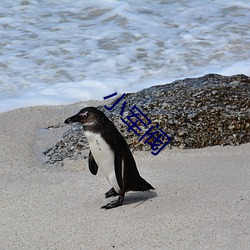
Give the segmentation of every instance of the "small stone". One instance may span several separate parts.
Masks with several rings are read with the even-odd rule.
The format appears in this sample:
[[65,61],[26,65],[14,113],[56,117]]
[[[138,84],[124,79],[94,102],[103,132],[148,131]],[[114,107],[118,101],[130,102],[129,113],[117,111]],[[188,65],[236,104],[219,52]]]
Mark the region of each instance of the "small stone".
[[178,135],[181,136],[185,135],[186,133],[186,132],[182,130],[180,131],[179,131]]

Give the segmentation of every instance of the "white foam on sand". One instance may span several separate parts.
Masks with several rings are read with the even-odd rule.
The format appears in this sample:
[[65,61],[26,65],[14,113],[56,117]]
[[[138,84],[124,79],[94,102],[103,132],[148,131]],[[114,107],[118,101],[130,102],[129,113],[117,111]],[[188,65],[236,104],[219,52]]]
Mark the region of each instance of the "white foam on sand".
[[176,1],[117,1],[113,0],[93,1],[78,0],[73,2],[68,0],[55,2],[50,0],[36,1],[14,1],[2,0],[0,8],[0,33],[1,37],[0,60],[0,112],[37,105],[50,105],[67,104],[87,100],[97,100],[114,92],[122,93],[127,92],[133,92],[151,86],[170,82],[175,79],[203,75],[207,73],[222,73],[230,75],[243,73],[250,76],[249,67],[250,62],[249,39],[250,35],[249,22],[250,3],[243,1],[212,1],[208,0]]

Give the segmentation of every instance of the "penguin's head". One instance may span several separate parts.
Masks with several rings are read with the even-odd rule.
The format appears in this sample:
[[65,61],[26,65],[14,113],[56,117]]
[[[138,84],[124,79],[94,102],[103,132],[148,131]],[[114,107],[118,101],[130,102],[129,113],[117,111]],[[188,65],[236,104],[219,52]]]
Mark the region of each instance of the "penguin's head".
[[66,119],[65,122],[67,124],[77,122],[81,123],[84,127],[92,126],[96,126],[100,124],[103,120],[108,119],[101,111],[94,107],[87,107],[81,110],[75,115]]

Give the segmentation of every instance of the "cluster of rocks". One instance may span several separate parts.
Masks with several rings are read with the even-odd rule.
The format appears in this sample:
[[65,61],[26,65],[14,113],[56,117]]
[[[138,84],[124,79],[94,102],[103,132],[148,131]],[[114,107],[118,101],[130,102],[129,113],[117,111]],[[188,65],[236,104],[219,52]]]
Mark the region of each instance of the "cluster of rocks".
[[[143,141],[139,142],[139,137],[132,130],[128,131],[128,126],[121,121],[120,113],[124,101],[126,101],[125,109],[122,117],[126,120],[126,116],[130,113],[129,109],[135,104],[152,122],[149,127],[140,126],[142,135],[153,125],[159,124],[159,129],[161,129],[173,140],[165,147],[178,147],[183,149],[194,148],[199,148],[216,145],[237,145],[250,142],[250,78],[244,75],[237,75],[228,77],[214,74],[210,74],[197,78],[190,78],[182,80],[178,80],[170,84],[155,86],[145,89],[136,93],[129,93],[110,111],[106,110],[102,105],[98,107],[112,120],[124,137],[132,150],[151,150],[151,146]],[[50,163],[67,158],[72,158],[85,157],[82,150],[88,147],[87,142],[82,129],[80,125],[76,125],[63,135],[63,139],[53,147],[44,152],[44,155],[48,157]],[[117,99],[112,102],[115,103]]]

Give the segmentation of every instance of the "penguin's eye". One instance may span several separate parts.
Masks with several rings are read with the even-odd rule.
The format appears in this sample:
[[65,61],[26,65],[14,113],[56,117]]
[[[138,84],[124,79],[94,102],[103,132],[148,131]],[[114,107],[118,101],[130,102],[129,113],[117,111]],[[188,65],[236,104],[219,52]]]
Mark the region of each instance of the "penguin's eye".
[[88,112],[83,112],[85,113],[81,113],[79,114],[82,118],[86,119],[88,116]]

